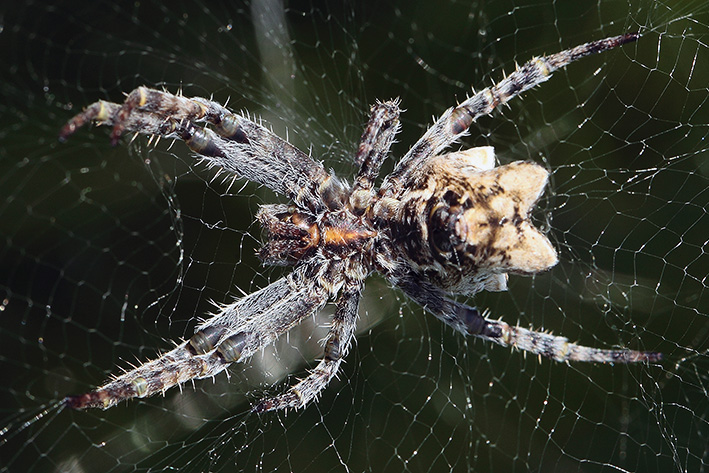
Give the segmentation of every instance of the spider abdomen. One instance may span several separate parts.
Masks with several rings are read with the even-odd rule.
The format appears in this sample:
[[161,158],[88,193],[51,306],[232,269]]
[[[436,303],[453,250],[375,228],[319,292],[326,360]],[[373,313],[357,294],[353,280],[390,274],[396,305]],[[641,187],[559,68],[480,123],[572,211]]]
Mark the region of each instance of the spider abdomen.
[[548,173],[542,166],[528,162],[516,162],[494,168],[494,153],[491,146],[434,157],[412,174],[407,187],[411,190],[400,196],[398,204],[388,214],[386,225],[390,230],[392,238],[402,257],[416,271],[447,292],[473,294],[482,290],[505,290],[507,273],[534,274],[548,269],[558,262],[556,252],[548,238],[533,225],[529,218],[532,210],[546,186]]

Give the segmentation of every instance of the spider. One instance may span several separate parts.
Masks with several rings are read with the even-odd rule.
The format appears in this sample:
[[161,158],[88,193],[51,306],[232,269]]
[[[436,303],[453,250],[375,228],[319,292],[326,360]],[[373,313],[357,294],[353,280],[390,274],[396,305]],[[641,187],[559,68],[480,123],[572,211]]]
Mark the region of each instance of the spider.
[[319,395],[335,375],[353,340],[360,298],[367,276],[376,271],[430,313],[459,332],[556,360],[604,363],[655,362],[662,358],[661,353],[585,347],[570,342],[564,337],[509,325],[454,299],[455,294],[473,295],[483,290],[506,291],[508,274],[533,275],[553,267],[559,258],[551,242],[530,222],[530,213],[547,184],[548,171],[536,163],[519,161],[496,167],[492,146],[440,154],[468,131],[474,121],[523,92],[547,80],[553,72],[585,56],[614,48],[639,38],[636,32],[587,43],[549,56],[533,58],[496,85],[483,90],[443,113],[376,188],[374,182],[399,129],[399,99],[374,104],[354,158],[360,168],[351,186],[326,170],[323,165],[254,121],[206,98],[189,98],[143,87],[133,90],[122,104],[98,101],[68,121],[58,136],[62,142],[88,121],[112,126],[111,141],[115,146],[126,131],[181,140],[209,167],[257,182],[290,199],[292,204],[262,205],[256,217],[269,236],[258,255],[265,264],[294,266],[292,272],[262,289],[222,307],[196,327],[194,335],[160,357],[121,374],[89,393],[65,398],[64,404],[72,408],[111,407],[123,400],[150,396],[194,379],[212,377],[238,361],[244,361],[332,300],[336,300],[336,309],[324,345],[323,357],[307,376],[281,394],[261,400],[252,407],[256,412],[303,407]]

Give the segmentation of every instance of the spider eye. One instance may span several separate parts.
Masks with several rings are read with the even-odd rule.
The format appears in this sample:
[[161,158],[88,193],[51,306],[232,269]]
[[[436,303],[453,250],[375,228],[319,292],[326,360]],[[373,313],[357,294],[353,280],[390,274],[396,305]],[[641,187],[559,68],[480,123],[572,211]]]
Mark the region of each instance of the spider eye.
[[429,238],[430,243],[436,252],[447,259],[451,257],[451,252],[463,243],[462,232],[462,214],[463,210],[460,205],[449,205],[445,203],[438,203],[431,211],[428,224]]

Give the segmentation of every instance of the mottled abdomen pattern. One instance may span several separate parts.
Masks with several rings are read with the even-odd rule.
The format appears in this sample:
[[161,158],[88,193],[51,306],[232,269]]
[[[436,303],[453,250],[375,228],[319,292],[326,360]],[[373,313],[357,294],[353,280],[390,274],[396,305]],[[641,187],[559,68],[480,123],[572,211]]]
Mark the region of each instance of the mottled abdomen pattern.
[[388,224],[392,229],[394,244],[407,250],[401,255],[445,292],[473,294],[485,289],[495,291],[506,290],[507,273],[534,274],[548,269],[557,263],[556,252],[547,237],[532,225],[530,214],[547,184],[548,173],[544,168],[532,162],[518,162],[496,167],[493,148],[483,147],[434,157],[412,175],[407,185],[410,190],[400,197],[401,201]]

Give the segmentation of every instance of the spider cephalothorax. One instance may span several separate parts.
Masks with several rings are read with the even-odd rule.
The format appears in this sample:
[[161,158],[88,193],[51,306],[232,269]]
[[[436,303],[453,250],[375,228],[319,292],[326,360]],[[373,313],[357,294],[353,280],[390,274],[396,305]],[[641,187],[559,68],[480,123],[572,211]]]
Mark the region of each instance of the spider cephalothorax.
[[373,184],[399,128],[399,101],[375,103],[354,159],[360,167],[351,186],[325,170],[324,166],[246,116],[235,114],[212,100],[180,96],[141,87],[130,93],[123,105],[98,101],[70,120],[59,134],[62,141],[90,120],[113,126],[111,141],[115,144],[128,131],[183,140],[208,166],[260,183],[289,198],[293,205],[263,205],[257,216],[268,237],[259,254],[265,264],[294,266],[291,273],[255,293],[219,308],[212,317],[198,325],[193,336],[159,358],[132,369],[87,394],[67,397],[65,403],[73,408],[109,407],[125,399],[149,396],[190,380],[214,376],[235,362],[245,360],[333,299],[337,306],[324,347],[323,358],[309,375],[283,394],[263,400],[253,408],[258,411],[301,407],[317,396],[336,373],[353,340],[360,296],[366,277],[376,271],[435,316],[458,331],[560,361],[621,362],[657,361],[661,354],[623,349],[596,349],[571,343],[565,338],[488,319],[475,308],[454,300],[451,295],[506,290],[508,273],[532,275],[548,269],[557,263],[557,254],[547,237],[531,224],[530,214],[547,184],[547,169],[530,162],[516,162],[497,167],[491,146],[446,154],[441,153],[467,131],[474,121],[519,94],[547,80],[553,71],[582,57],[634,41],[639,35],[628,34],[592,42],[546,57],[532,59],[495,86],[487,88],[444,113],[400,161],[377,190]]

